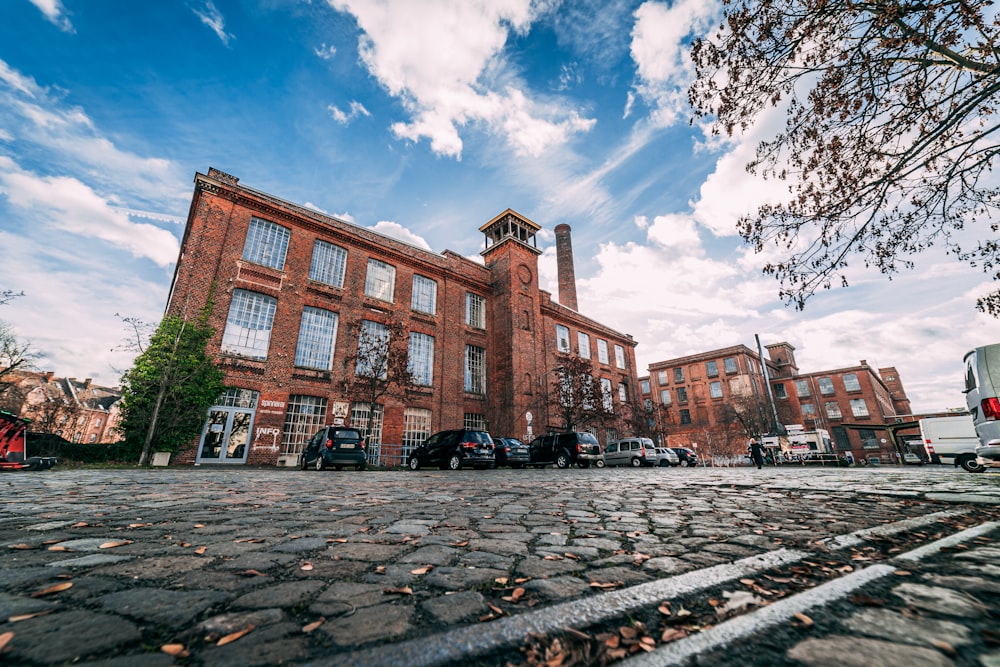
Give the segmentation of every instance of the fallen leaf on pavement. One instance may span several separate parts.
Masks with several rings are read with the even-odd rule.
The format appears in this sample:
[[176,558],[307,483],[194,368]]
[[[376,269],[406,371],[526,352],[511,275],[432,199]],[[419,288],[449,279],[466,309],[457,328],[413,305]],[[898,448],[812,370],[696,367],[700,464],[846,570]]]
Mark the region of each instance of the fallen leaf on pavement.
[[114,540],[103,543],[99,547],[99,549],[103,549],[114,548],[127,545],[132,544],[132,540]]
[[386,570],[386,566],[382,565],[378,565],[380,566],[376,566],[375,571],[376,574],[385,574]]
[[411,595],[413,592],[411,588],[407,586],[399,588],[390,588],[384,589],[383,594],[392,594]]
[[77,528],[86,527],[90,525],[86,522],[81,521],[74,524],[70,527],[75,528]]
[[190,655],[188,651],[185,648],[183,644],[165,644],[160,647],[161,652],[174,657],[186,657]]
[[310,633],[318,628],[325,622],[325,618],[322,617],[318,620],[313,622],[306,625],[302,628],[302,632],[306,633]]
[[18,622],[24,620],[28,620],[28,619],[46,615],[52,612],[54,610],[46,610],[37,612],[12,616],[7,619],[10,623]]
[[8,545],[8,549],[24,550],[28,550],[36,548],[26,543],[20,543],[18,544]]
[[671,616],[672,612],[669,601],[663,603],[658,607],[658,611],[662,614],[666,616]]
[[70,551],[70,549],[66,547],[61,545],[55,544],[56,545],[49,546],[47,550],[49,551],[66,552]]
[[202,555],[207,551],[207,547],[203,546],[194,550],[195,554]]
[[263,573],[255,569],[250,569],[241,571],[236,574],[246,576],[268,576]]
[[688,635],[687,631],[675,628],[666,628],[661,636],[661,642],[664,643],[672,642],[685,637]]
[[0,651],[3,651],[14,637],[14,632],[6,632],[0,635]]
[[236,641],[255,629],[254,624],[250,624],[242,630],[227,635],[218,640],[215,646],[223,646]]
[[424,566],[410,571],[411,574],[416,575],[423,575],[433,570],[434,566],[430,564]]
[[931,641],[931,645],[943,652],[951,656],[956,655],[956,651],[954,647],[949,643],[941,640]]
[[31,598],[35,598],[67,590],[73,586],[73,582],[64,582],[62,583],[56,584],[40,591],[31,594]]
[[617,588],[624,585],[624,582],[620,581],[614,582],[601,582],[591,581],[589,585],[594,588],[605,589],[610,589]]
[[812,626],[814,622],[810,617],[805,614],[796,611],[793,615],[802,625],[804,627],[808,627]]
[[300,570],[305,571],[311,571],[315,568],[314,567],[310,562],[305,562],[300,566]]

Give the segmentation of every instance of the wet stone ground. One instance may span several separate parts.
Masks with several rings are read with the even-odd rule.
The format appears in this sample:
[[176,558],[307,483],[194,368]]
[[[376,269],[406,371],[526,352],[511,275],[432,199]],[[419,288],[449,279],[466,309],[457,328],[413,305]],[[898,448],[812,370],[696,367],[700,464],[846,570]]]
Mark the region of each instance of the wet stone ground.
[[[0,635],[4,661],[13,664],[201,665],[323,663],[358,650],[414,639],[428,640],[457,627],[481,625],[550,606],[786,548],[814,549],[820,540],[935,512],[958,512],[968,524],[1000,517],[1000,473],[976,475],[941,467],[882,469],[643,469],[317,472],[286,469],[55,470],[0,475]],[[855,624],[873,624],[879,619],[852,620],[857,609],[837,608],[829,631],[834,640]],[[787,664],[824,664],[806,656],[780,653]]]

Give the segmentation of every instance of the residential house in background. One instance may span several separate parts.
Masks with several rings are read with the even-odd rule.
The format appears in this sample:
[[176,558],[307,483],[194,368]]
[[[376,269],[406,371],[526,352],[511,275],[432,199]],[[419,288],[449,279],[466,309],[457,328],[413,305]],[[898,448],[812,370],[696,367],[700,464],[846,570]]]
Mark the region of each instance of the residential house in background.
[[804,373],[797,367],[792,344],[782,342],[765,346],[769,354],[764,359],[766,379],[758,352],[743,344],[649,364],[649,376],[639,378],[643,403],[650,429],[667,445],[691,447],[696,444],[702,454],[742,455],[748,435],[740,419],[750,415],[761,432],[768,432],[775,423],[800,425],[806,430],[823,429],[829,431],[837,454],[857,460],[876,458],[887,462],[895,461],[895,451],[881,426],[897,423],[902,415],[910,415],[910,405],[898,373],[894,367],[875,369],[862,360],[857,366]]
[[[194,193],[167,306],[167,313],[192,318],[211,303],[210,323],[216,331],[209,350],[225,373],[227,390],[210,410],[201,438],[174,460],[193,463],[294,465],[302,446],[322,426],[339,420],[366,429],[373,463],[398,464],[433,431],[455,428],[488,429],[493,435],[523,437],[561,428],[554,385],[565,359],[573,353],[592,361],[593,378],[613,408],[614,418],[588,427],[603,441],[629,428],[637,399],[634,339],[577,312],[569,225],[556,226],[560,294],[558,302],[538,284],[538,224],[509,209],[478,227],[485,239],[481,263],[447,250],[436,253],[245,186],[235,177],[212,168],[207,175],[196,174]],[[385,335],[396,324],[405,326],[407,360],[413,383],[403,391],[388,394],[373,407],[346,392],[345,381],[360,368],[346,363],[360,347],[359,341]]]
[[4,377],[4,389],[0,397],[0,408],[31,421],[28,428],[30,432],[55,434],[71,442],[92,444],[119,442],[123,436],[117,429],[120,419],[119,403],[122,395],[120,388],[109,388],[93,384],[90,378],[80,381],[75,378],[56,378],[54,372],[13,371]]

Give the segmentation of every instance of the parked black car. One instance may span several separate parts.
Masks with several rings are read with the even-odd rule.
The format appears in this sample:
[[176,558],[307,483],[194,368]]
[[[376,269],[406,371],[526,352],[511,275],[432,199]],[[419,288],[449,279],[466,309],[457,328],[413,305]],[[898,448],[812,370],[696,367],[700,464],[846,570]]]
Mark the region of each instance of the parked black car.
[[587,468],[592,464],[600,466],[605,461],[598,442],[594,435],[584,432],[570,432],[544,435],[535,438],[530,445],[530,465],[537,468],[549,464],[554,464],[559,468],[566,468],[574,464],[578,465],[582,468]]
[[529,447],[517,438],[494,438],[495,454],[497,467],[524,468],[530,461]]
[[673,450],[676,453],[679,460],[679,465],[694,467],[698,465],[698,460],[697,453],[692,450],[692,449],[680,447],[674,447]]
[[353,428],[334,426],[325,426],[313,436],[299,458],[299,467],[304,470],[311,466],[319,470],[324,470],[330,466],[339,471],[345,466],[354,466],[356,470],[365,470],[367,462],[364,440],[358,430]]
[[457,470],[463,467],[491,468],[496,466],[494,450],[496,446],[488,432],[465,429],[458,429],[435,433],[412,451],[408,460],[409,469],[416,470],[425,466],[437,466],[443,469]]

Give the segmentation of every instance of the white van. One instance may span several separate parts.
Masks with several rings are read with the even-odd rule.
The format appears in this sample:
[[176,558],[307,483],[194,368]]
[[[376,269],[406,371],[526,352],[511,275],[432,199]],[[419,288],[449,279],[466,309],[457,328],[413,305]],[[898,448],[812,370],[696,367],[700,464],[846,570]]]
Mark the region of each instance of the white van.
[[1000,467],[1000,343],[976,348],[965,355],[965,384],[964,391],[968,408],[972,416],[979,441],[977,452],[980,466]]
[[968,414],[955,416],[919,419],[919,425],[923,444],[932,462],[941,463],[952,463],[956,466],[960,465],[969,472],[981,472],[985,469],[977,461],[976,449],[979,442],[972,416]]

